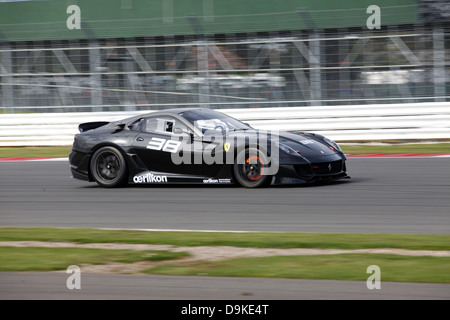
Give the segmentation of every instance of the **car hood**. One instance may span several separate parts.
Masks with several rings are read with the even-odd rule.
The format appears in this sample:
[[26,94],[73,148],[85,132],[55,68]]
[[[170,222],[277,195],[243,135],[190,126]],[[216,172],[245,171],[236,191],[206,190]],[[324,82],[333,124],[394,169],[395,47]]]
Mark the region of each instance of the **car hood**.
[[281,132],[279,135],[279,142],[285,144],[289,146],[299,153],[304,156],[332,155],[337,153],[328,144],[318,137],[310,134],[300,133]]
[[239,131],[228,133],[230,137],[236,136],[238,137],[243,136],[248,137],[257,136],[266,133],[270,133],[271,142],[281,143],[290,147],[299,153],[303,156],[321,156],[334,155],[337,153],[327,143],[323,141],[321,136],[317,136],[311,133],[297,132],[273,131],[258,130],[252,129],[251,130]]

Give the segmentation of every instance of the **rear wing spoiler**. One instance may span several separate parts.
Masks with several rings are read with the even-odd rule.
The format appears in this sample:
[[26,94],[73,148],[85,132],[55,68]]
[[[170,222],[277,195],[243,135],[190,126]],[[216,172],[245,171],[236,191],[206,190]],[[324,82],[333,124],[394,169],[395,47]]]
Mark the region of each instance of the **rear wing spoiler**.
[[109,122],[104,122],[98,121],[100,122],[89,122],[80,124],[78,128],[80,132],[84,132],[98,128],[103,126],[109,124]]

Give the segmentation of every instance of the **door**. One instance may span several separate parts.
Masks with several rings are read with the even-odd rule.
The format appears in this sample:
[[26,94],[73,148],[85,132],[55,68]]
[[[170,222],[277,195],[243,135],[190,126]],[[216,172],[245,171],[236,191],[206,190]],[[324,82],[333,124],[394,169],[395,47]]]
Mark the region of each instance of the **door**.
[[165,173],[202,176],[203,175],[202,162],[197,161],[202,158],[202,144],[197,141],[194,137],[194,133],[180,120],[169,116],[154,116],[145,118],[141,130],[134,139],[133,147],[136,153],[149,171]]

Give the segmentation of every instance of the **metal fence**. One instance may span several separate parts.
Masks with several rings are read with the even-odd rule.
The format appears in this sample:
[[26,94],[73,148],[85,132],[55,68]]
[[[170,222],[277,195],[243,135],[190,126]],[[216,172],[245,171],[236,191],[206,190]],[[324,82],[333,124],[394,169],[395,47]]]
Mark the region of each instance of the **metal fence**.
[[229,34],[209,36],[183,36],[171,37],[1,43],[0,48],[0,111],[7,113],[18,112],[35,112],[126,111],[160,109],[177,106],[202,106],[218,108],[275,107],[393,103],[439,102],[450,101],[450,28],[447,24],[433,25],[386,27],[379,31],[359,28],[309,31]]

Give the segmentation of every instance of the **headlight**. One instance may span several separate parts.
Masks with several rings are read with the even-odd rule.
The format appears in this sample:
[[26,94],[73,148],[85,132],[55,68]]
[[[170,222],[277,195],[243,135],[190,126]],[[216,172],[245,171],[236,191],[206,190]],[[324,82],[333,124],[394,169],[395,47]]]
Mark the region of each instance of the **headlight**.
[[338,144],[334,141],[328,138],[324,137],[324,141],[331,146],[337,150],[342,152],[342,151]]
[[289,146],[285,144],[280,143],[279,146],[282,151],[288,154],[293,155],[299,155],[297,151],[296,151],[292,148]]

